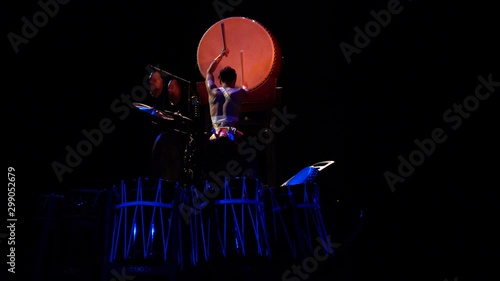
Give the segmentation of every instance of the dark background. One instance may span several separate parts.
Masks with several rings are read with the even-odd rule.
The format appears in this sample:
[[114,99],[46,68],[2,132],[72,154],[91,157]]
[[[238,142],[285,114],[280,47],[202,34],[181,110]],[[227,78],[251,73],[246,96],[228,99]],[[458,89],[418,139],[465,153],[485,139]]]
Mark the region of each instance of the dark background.
[[[359,54],[353,54],[351,64],[347,62],[338,45],[343,42],[353,45],[354,27],[364,28],[372,18],[369,11],[386,9],[388,1],[274,2],[244,0],[235,2],[234,9],[223,13],[223,17],[244,16],[260,22],[274,34],[282,50],[283,68],[277,84],[284,89],[280,107],[297,116],[276,139],[276,182],[283,182],[308,165],[325,160],[334,160],[335,164],[319,174],[322,208],[328,228],[338,242],[346,244],[349,237],[354,240],[339,263],[339,271],[364,280],[453,280],[493,280],[492,260],[494,235],[498,162],[498,127],[496,113],[499,87],[454,131],[443,118],[443,112],[474,94],[480,76],[500,82],[498,54],[498,16],[491,4],[474,1],[401,1],[402,12],[392,16],[391,21]],[[62,193],[74,188],[105,189],[123,178],[144,176],[147,170],[149,132],[140,116],[133,114],[121,122],[110,108],[112,102],[142,82],[147,64],[159,64],[168,71],[191,81],[202,81],[196,59],[197,46],[205,31],[220,19],[211,1],[128,1],[81,1],[73,0],[59,9],[27,44],[21,44],[16,55],[6,35],[10,32],[21,34],[23,15],[30,19],[40,8],[36,1],[19,2],[3,10],[4,48],[2,93],[7,113],[4,117],[4,134],[7,165],[16,168],[17,248],[19,252],[18,272],[30,272],[32,250],[39,238],[32,224],[40,194]],[[50,165],[54,160],[63,163],[67,145],[74,146],[83,139],[81,131],[97,128],[102,118],[111,118],[117,127],[60,183]],[[442,128],[448,137],[403,183],[397,183],[395,192],[391,191],[384,177],[386,170],[397,174],[398,156],[408,157],[417,147],[413,141],[430,138],[434,128]],[[363,212],[363,232],[355,232],[360,212]],[[6,245],[2,240],[2,256]]]

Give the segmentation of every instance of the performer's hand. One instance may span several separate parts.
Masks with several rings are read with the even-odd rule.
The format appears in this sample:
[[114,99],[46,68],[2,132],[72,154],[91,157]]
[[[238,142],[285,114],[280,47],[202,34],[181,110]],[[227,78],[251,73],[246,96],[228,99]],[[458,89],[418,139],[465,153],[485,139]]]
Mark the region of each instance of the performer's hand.
[[224,56],[224,52],[222,52],[213,60],[217,63],[220,62],[223,56]]
[[222,50],[221,56],[222,55],[227,57],[229,53],[229,49],[226,49]]

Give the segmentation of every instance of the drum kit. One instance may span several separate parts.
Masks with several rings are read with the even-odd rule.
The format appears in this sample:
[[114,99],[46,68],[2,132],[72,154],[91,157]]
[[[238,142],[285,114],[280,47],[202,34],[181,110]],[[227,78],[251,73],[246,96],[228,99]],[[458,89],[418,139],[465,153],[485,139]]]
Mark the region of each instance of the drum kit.
[[[155,99],[166,98],[168,107],[161,107],[136,102],[133,106],[165,127],[157,137],[152,152],[160,158],[158,176],[138,178],[132,181],[124,180],[114,187],[115,201],[112,240],[109,262],[146,262],[151,261],[170,262],[180,267],[195,266],[219,257],[254,255],[271,259],[273,253],[286,252],[295,258],[299,258],[298,245],[304,244],[309,246],[318,236],[325,241],[326,232],[319,209],[318,186],[313,184],[316,174],[334,161],[324,161],[308,167],[279,187],[269,188],[257,178],[235,177],[221,177],[217,185],[203,178],[197,169],[197,162],[201,160],[198,153],[209,136],[198,124],[200,113],[196,110],[187,110],[185,115],[178,110],[182,104],[202,106],[209,104],[204,82],[197,82],[197,96],[189,95],[186,103],[183,83],[190,85],[191,82],[150,64],[150,93]],[[209,64],[226,46],[241,52],[233,51],[223,60],[216,70],[229,65],[240,65],[241,78],[245,81],[251,93],[243,102],[242,110],[265,110],[275,105],[276,80],[281,70],[281,51],[274,36],[258,22],[244,17],[232,17],[220,21],[210,27],[200,41],[197,52],[198,66],[203,77]],[[289,203],[297,201],[296,192],[300,202],[291,204],[304,212],[303,217],[287,221],[285,217],[293,217],[296,213],[290,213]],[[281,250],[275,245],[284,245]]]

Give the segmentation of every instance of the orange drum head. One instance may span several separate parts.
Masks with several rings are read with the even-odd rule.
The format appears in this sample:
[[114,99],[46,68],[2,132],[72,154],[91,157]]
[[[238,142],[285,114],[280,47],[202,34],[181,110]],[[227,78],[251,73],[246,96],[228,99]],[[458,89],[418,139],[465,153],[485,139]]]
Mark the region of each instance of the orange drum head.
[[[197,54],[198,68],[205,79],[207,69],[216,56],[220,54],[224,47],[224,40],[226,48],[229,52],[228,56],[223,58],[215,70],[214,76],[217,77],[221,69],[229,65],[236,70],[238,77],[236,85],[241,86],[243,81],[250,91],[260,86],[270,78],[278,76],[280,70],[281,56],[279,48],[274,38],[269,31],[256,21],[243,17],[231,17],[222,20],[211,26],[205,33],[199,43]],[[218,87],[221,82],[215,81]]]

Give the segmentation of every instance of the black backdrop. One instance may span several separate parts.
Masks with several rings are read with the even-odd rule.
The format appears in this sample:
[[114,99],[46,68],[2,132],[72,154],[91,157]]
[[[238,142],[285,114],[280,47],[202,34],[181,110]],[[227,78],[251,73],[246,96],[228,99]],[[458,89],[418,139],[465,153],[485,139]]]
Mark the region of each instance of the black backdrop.
[[[498,184],[497,169],[498,126],[495,117],[499,82],[489,88],[491,95],[478,102],[478,107],[473,109],[478,77],[499,81],[496,13],[490,5],[475,1],[436,3],[429,1],[400,1],[400,13],[392,15],[389,23],[374,34],[366,46],[351,55],[349,64],[340,46],[343,42],[355,47],[355,26],[362,29],[374,19],[370,11],[385,10],[392,1],[280,2],[250,1],[128,1],[73,1],[60,6],[27,40],[15,47],[9,39],[13,33],[22,36],[23,16],[31,21],[42,8],[36,1],[9,3],[2,16],[4,23],[3,97],[7,113],[4,117],[4,130],[7,165],[16,168],[18,216],[27,218],[18,222],[18,240],[31,241],[30,222],[38,193],[63,192],[71,188],[105,188],[125,177],[142,176],[147,166],[149,131],[137,115],[120,121],[109,106],[123,93],[129,94],[135,86],[142,85],[146,64],[159,64],[172,73],[192,81],[202,81],[196,62],[196,48],[204,32],[222,17],[243,16],[256,20],[268,28],[276,37],[282,50],[283,68],[277,84],[284,88],[281,107],[297,117],[276,138],[277,182],[282,183],[304,167],[323,160],[336,160],[335,164],[320,174],[323,208],[329,229],[336,231],[346,225],[338,218],[344,215],[349,219],[362,210],[368,231],[364,234],[368,240],[360,247],[363,254],[353,259],[371,266],[366,280],[375,280],[377,275],[405,278],[409,275],[431,280],[450,279],[457,275],[486,281],[489,249],[488,239],[492,231],[491,211],[497,203],[494,190]],[[116,127],[60,182],[51,167],[54,160],[63,163],[67,146],[75,147],[83,138],[82,131],[96,129],[103,118],[110,118]],[[435,128],[442,128],[447,138],[430,153],[405,181],[396,183],[394,193],[384,176],[386,170],[398,175],[399,155],[406,159],[419,148],[414,141],[432,138]],[[462,113],[460,125],[442,115],[465,101],[469,112]],[[230,9],[217,12],[214,3],[226,3]],[[25,271],[29,265],[18,262],[19,270]],[[396,273],[396,267],[403,269],[403,274]],[[484,86],[479,92],[487,94]]]

